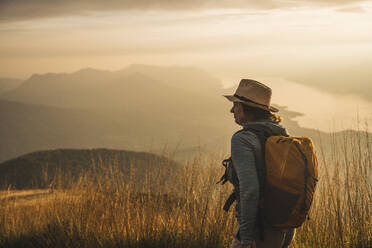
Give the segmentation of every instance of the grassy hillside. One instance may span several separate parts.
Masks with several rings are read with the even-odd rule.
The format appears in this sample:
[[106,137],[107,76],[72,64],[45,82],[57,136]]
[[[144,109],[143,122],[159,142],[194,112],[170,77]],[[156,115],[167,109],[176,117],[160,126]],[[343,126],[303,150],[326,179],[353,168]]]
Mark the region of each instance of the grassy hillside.
[[[168,248],[219,248],[228,247],[236,226],[234,211],[226,213],[221,209],[232,188],[227,184],[223,186],[214,184],[223,172],[220,162],[225,156],[203,156],[191,158],[179,175],[173,175],[167,171],[162,171],[170,181],[158,180],[158,176],[151,173],[142,176],[146,182],[136,180],[136,174],[142,174],[141,166],[135,167],[128,181],[126,173],[118,171],[116,166],[102,164],[105,172],[100,180],[89,176],[82,177],[68,189],[57,189],[53,192],[21,192],[15,197],[16,192],[0,192],[0,246],[5,248],[28,247],[32,248],[61,247],[79,247]],[[372,200],[371,167],[372,154],[371,143],[362,145],[362,140],[368,140],[366,134],[359,137],[344,137],[344,141],[338,144],[334,139],[331,146],[331,157],[324,157],[321,148],[318,153],[320,165],[319,181],[310,215],[311,219],[298,229],[290,248],[313,248],[326,247],[349,248],[369,248],[372,244],[372,217],[369,204]],[[344,146],[350,146],[355,152],[351,154],[343,153]],[[138,185],[143,186],[140,194],[138,191]],[[148,183],[151,178],[155,178],[152,183]]]
[[115,166],[119,173],[126,175],[123,179],[129,180],[131,174],[131,170],[136,170],[141,172],[132,180],[143,181],[144,175],[154,173],[156,176],[160,170],[168,170],[176,174],[180,168],[180,165],[164,157],[158,156],[150,153],[103,149],[80,150],[78,149],[60,149],[54,150],[34,152],[2,163],[0,165],[0,180],[2,188],[22,189],[43,188],[62,188],[69,187],[81,177],[89,175],[95,178],[103,176],[110,166]]

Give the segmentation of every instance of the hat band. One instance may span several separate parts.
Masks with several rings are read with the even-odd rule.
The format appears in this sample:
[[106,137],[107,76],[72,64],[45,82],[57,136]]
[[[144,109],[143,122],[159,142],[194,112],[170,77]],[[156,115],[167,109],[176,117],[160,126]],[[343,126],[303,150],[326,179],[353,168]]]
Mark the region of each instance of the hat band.
[[245,97],[237,95],[238,94],[234,94],[234,97],[238,98],[240,100],[256,104],[264,107],[269,108],[269,106],[267,105],[258,103],[251,100]]

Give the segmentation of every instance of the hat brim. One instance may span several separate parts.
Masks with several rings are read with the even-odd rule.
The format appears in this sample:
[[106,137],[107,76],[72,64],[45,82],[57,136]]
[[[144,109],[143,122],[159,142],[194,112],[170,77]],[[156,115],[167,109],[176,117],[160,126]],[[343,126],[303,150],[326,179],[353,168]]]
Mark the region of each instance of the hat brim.
[[229,101],[234,102],[240,102],[248,106],[254,107],[266,110],[272,112],[277,112],[280,110],[272,106],[267,107],[259,104],[257,104],[253,102],[249,102],[241,100],[236,97],[232,95],[224,95]]

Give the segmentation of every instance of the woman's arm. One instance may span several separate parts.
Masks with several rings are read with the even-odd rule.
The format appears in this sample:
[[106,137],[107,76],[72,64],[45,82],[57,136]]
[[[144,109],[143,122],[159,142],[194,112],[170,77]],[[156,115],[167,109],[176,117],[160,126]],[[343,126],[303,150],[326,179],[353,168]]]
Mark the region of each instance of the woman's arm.
[[250,145],[255,145],[259,146],[259,142],[257,138],[253,133],[246,131],[242,131],[233,135],[231,142],[231,153],[233,164],[237,174],[239,182],[239,208],[238,217],[240,228],[241,245],[250,245],[254,242],[255,228],[255,222],[257,213],[259,198],[259,184],[255,162],[255,157]]

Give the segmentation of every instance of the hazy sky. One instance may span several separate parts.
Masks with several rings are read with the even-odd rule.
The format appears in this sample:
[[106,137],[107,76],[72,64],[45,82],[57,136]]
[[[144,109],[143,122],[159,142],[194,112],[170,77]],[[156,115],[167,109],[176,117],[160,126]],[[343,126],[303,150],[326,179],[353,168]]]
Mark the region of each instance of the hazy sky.
[[247,72],[253,75],[283,75],[312,66],[323,67],[331,64],[372,61],[372,1],[338,0],[294,0],[290,1],[262,0],[249,1],[245,0],[172,1],[168,0],[153,1],[81,0],[0,0],[0,76],[27,77],[31,74],[52,71],[72,71],[87,67],[95,67],[105,69],[119,69],[129,64],[136,63],[188,65],[200,66],[213,72],[218,71],[223,78],[234,77],[240,72]]
[[169,0],[149,1],[143,0],[131,1],[105,0],[0,0],[0,77],[28,78],[32,73],[59,72],[70,72],[89,67],[101,69],[117,70],[134,63],[158,65],[190,65],[199,67],[208,71],[214,76],[222,79],[225,85],[231,85],[243,77],[254,78],[267,77],[293,81],[312,87],[338,93],[347,92],[372,102],[372,1],[341,0],[203,0],[173,1]]

